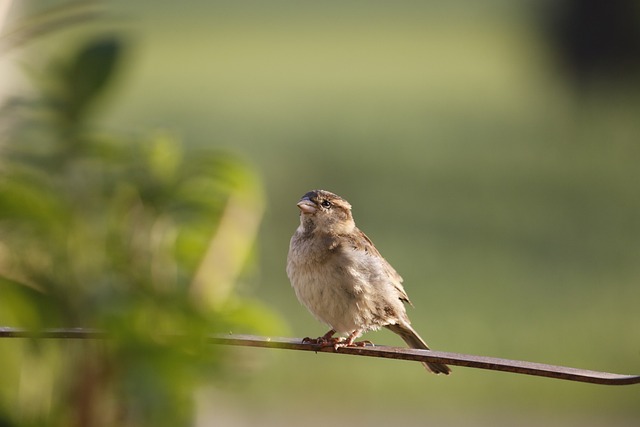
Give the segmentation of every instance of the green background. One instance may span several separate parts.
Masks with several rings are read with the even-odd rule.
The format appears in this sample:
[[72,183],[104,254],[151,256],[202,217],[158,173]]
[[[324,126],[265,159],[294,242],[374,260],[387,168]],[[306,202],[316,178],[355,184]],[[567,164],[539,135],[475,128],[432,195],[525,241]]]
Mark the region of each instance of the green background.
[[[258,297],[288,320],[289,329],[273,330],[273,335],[316,336],[326,332],[296,300],[284,271],[289,238],[298,224],[296,201],[309,189],[324,188],[350,200],[357,224],[405,279],[405,287],[416,308],[407,309],[415,327],[434,349],[540,362],[620,373],[640,373],[640,167],[639,85],[607,78],[585,86],[573,86],[556,59],[542,30],[553,5],[539,2],[384,2],[380,1],[318,2],[190,2],[110,1],[108,18],[61,34],[36,46],[44,58],[52,45],[76,45],[88,34],[112,31],[126,34],[129,43],[128,62],[102,113],[102,124],[112,129],[160,129],[178,136],[188,144],[229,148],[253,164],[263,179],[267,204],[253,272],[240,284],[242,293]],[[454,367],[451,377],[433,377],[416,363],[263,349],[239,349],[224,380],[198,394],[201,425],[422,425],[482,425],[633,426],[640,420],[640,386],[608,387]],[[377,344],[402,345],[394,335],[383,330],[365,336]]]

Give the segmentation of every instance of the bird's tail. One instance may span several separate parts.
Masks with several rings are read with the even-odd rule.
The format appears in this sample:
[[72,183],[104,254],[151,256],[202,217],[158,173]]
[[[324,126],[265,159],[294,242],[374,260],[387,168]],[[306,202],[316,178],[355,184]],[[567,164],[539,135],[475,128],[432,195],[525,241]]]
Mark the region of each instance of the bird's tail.
[[[386,328],[397,334],[412,348],[429,350],[428,346],[425,342],[408,323],[400,324],[396,324],[386,325]],[[447,365],[441,363],[423,362],[423,365],[430,371],[436,374],[441,374],[448,375],[451,371]]]

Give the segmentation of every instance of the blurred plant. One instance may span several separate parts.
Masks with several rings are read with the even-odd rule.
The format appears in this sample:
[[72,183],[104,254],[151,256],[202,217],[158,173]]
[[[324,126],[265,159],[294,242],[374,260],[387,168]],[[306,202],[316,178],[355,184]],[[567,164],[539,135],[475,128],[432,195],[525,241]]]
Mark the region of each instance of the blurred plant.
[[225,363],[218,348],[204,345],[203,334],[240,328],[265,331],[278,320],[267,308],[238,297],[233,287],[250,256],[264,204],[258,180],[248,167],[225,151],[191,149],[167,133],[160,132],[143,138],[107,134],[94,129],[96,103],[105,93],[120,65],[124,43],[117,38],[107,37],[91,41],[66,60],[52,62],[36,80],[37,96],[10,100],[0,111],[4,131],[0,144],[0,325],[34,328],[89,327],[108,330],[115,338],[99,342],[3,341],[0,345],[0,362],[9,379],[0,386],[0,423],[27,425],[100,425],[141,426],[186,425],[191,418],[194,388],[221,371]]

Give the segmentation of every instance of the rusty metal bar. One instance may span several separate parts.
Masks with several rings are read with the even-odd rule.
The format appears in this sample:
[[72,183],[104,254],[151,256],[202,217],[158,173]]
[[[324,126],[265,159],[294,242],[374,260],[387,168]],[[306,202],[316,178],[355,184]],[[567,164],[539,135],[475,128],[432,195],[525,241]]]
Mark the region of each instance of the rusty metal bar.
[[[438,362],[450,365],[506,372],[588,383],[607,385],[628,385],[640,383],[640,375],[626,375],[514,360],[437,351],[413,349],[402,347],[377,346],[355,347],[344,347],[336,349],[332,347],[321,347],[304,343],[298,338],[265,337],[249,335],[224,334],[213,334],[206,338],[211,344],[271,348],[344,354],[360,356],[376,357],[424,362]],[[0,338],[87,339],[107,339],[110,335],[102,331],[81,328],[73,329],[53,329],[34,332],[16,328],[0,327]]]

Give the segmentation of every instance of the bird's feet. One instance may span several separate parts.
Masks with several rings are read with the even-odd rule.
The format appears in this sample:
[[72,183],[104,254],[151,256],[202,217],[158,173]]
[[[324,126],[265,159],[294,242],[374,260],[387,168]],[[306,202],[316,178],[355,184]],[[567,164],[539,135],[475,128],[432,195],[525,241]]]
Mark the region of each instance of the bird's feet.
[[313,338],[307,337],[303,338],[302,343],[306,344],[310,344],[321,348],[324,347],[329,347],[334,346],[345,339],[341,337],[332,337],[337,332],[332,329],[322,336],[317,338]]
[[335,351],[343,347],[358,347],[375,346],[372,342],[367,340],[361,341],[354,341],[360,335],[360,331],[355,331],[349,335],[346,339],[342,337],[332,337],[336,332],[335,330],[331,330],[323,336],[316,338],[305,337],[302,341],[302,343],[313,345],[319,348],[329,347],[333,347]]
[[356,330],[351,333],[344,342],[339,343],[333,347],[337,350],[340,347],[358,347],[375,346],[372,342],[367,340],[359,341],[355,341],[356,338],[359,337],[362,331]]

